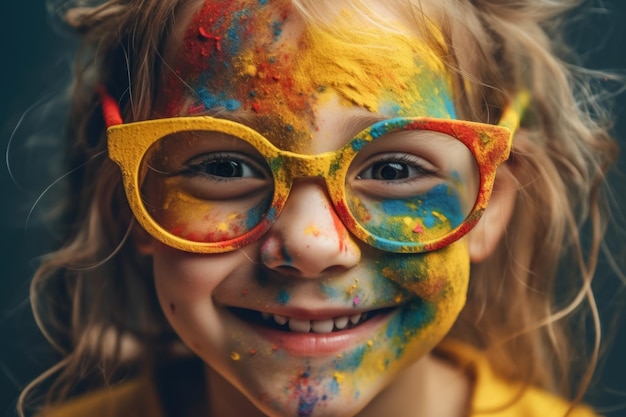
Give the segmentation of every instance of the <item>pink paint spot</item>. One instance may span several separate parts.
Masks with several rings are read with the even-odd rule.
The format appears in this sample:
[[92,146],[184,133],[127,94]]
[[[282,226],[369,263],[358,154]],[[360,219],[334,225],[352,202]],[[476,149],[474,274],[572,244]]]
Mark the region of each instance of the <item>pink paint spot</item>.
[[199,113],[205,110],[205,106],[202,104],[195,104],[191,106],[190,106],[188,110],[188,112],[190,115]]
[[358,296],[353,299],[353,305],[355,306],[359,305],[361,301],[360,296],[359,298]]
[[418,224],[413,230],[414,233],[418,233],[419,234],[423,233],[423,228],[421,224]]

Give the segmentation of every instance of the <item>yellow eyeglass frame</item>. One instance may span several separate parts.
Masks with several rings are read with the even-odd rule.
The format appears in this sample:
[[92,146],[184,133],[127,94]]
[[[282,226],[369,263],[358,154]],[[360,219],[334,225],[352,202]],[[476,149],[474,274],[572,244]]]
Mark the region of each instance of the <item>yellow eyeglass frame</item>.
[[[318,177],[324,180],[334,207],[339,217],[347,228],[358,238],[377,249],[398,253],[418,253],[436,250],[448,245],[465,235],[474,227],[482,215],[490,198],[498,166],[509,157],[514,133],[518,129],[521,115],[529,99],[527,92],[520,92],[504,111],[498,125],[459,120],[438,119],[425,117],[388,119],[371,125],[353,138],[339,150],[315,155],[299,154],[279,149],[258,132],[242,124],[228,120],[205,116],[178,117],[127,123],[123,123],[118,103],[104,90],[100,89],[104,118],[107,125],[108,155],[120,168],[126,195],[133,214],[140,225],[157,240],[173,248],[194,253],[223,253],[241,248],[259,239],[271,226],[279,215],[288,197],[294,179],[304,177]],[[354,219],[346,203],[344,178],[352,160],[363,145],[386,133],[411,129],[428,130],[445,134],[458,139],[471,151],[477,162],[479,177],[479,189],[477,198],[470,212],[463,222],[440,238],[422,242],[407,242],[391,240],[373,235]],[[186,131],[216,131],[239,138],[253,146],[266,158],[274,176],[274,194],[271,205],[259,224],[240,236],[220,242],[198,242],[185,239],[171,233],[154,220],[143,204],[141,194],[140,173],[142,161],[146,153],[155,142],[169,135]]]

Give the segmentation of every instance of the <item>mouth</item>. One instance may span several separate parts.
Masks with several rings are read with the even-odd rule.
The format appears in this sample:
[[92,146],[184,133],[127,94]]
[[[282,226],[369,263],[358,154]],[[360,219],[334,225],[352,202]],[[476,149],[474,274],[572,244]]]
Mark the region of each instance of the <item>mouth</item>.
[[384,308],[354,313],[349,315],[339,315],[322,319],[312,320],[291,317],[283,315],[240,308],[231,308],[232,313],[242,320],[254,325],[261,326],[271,329],[289,333],[303,333],[326,334],[337,333],[351,330],[361,326],[370,320],[387,314],[396,309],[397,307]]

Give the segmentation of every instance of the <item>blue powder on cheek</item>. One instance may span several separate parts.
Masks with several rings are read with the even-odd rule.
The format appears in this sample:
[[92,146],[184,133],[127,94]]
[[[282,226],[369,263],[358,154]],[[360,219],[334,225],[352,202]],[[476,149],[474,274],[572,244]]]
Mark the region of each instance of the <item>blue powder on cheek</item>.
[[411,303],[392,319],[387,328],[386,333],[387,338],[392,339],[396,339],[399,341],[395,344],[395,354],[396,358],[400,357],[403,353],[407,342],[413,337],[425,326],[435,319],[436,309],[434,305],[424,303],[423,301],[418,299]]
[[365,353],[368,347],[364,345],[358,347],[351,352],[345,355],[342,359],[335,361],[335,368],[340,371],[353,371],[357,369],[361,366]]
[[276,300],[279,304],[283,305],[287,304],[290,299],[290,294],[285,290],[281,290],[278,295],[277,294]]
[[327,298],[332,299],[337,299],[342,297],[343,293],[339,290],[329,285],[324,284],[320,282],[319,288],[320,286],[320,289]]
[[272,196],[268,196],[267,198],[250,210],[248,211],[247,216],[246,226],[248,231],[250,230],[262,222],[266,212],[267,212],[272,200]]
[[[445,184],[439,184],[431,189],[428,193],[415,197],[411,200],[389,200],[383,201],[381,205],[385,213],[391,216],[416,216],[423,217],[426,227],[432,227],[440,220],[432,215],[433,211],[437,212],[445,216],[448,220],[453,228],[456,227],[464,221],[465,217],[462,210],[459,199],[456,193],[451,192],[450,188]],[[418,199],[419,200],[418,209],[412,207]]]

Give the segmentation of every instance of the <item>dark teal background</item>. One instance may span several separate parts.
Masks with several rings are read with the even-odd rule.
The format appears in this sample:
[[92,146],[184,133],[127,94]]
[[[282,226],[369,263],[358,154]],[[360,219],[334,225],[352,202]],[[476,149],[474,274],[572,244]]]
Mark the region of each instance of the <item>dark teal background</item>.
[[[4,162],[0,162],[0,285],[0,417],[14,416],[13,407],[20,389],[50,363],[52,356],[34,326],[27,301],[29,280],[36,266],[36,258],[54,245],[54,234],[35,221],[26,226],[29,209],[49,182],[44,169],[36,176],[23,171],[23,159],[42,167],[54,156],[54,150],[32,154],[24,150],[28,129],[38,129],[38,123],[46,123],[50,118],[41,120],[31,114],[18,131],[12,149],[11,163],[19,177],[19,187],[10,177]],[[53,29],[42,0],[5,1],[0,10],[1,67],[0,86],[0,149],[6,150],[9,139],[21,116],[29,107],[50,93],[59,94],[71,71],[68,54],[73,39],[66,34]],[[587,67],[626,72],[626,0],[603,1],[609,12],[602,13],[590,8],[578,15],[584,21],[568,34],[578,47]],[[606,353],[598,378],[587,399],[606,415],[612,417],[626,416],[626,324],[619,321],[613,331],[615,342]],[[626,203],[626,177],[619,172],[626,172],[626,157],[622,154],[619,166],[610,177],[616,200],[616,226],[612,227],[609,243],[612,251],[623,266],[626,253],[624,246],[624,219],[621,213]],[[611,277],[611,284],[597,288],[599,306],[605,315],[611,314],[626,303],[623,287],[608,266],[608,261],[602,260],[598,274]],[[616,133],[626,149],[626,94],[621,94],[616,103]],[[58,124],[63,118],[52,117]],[[56,110],[61,117],[62,110]]]

